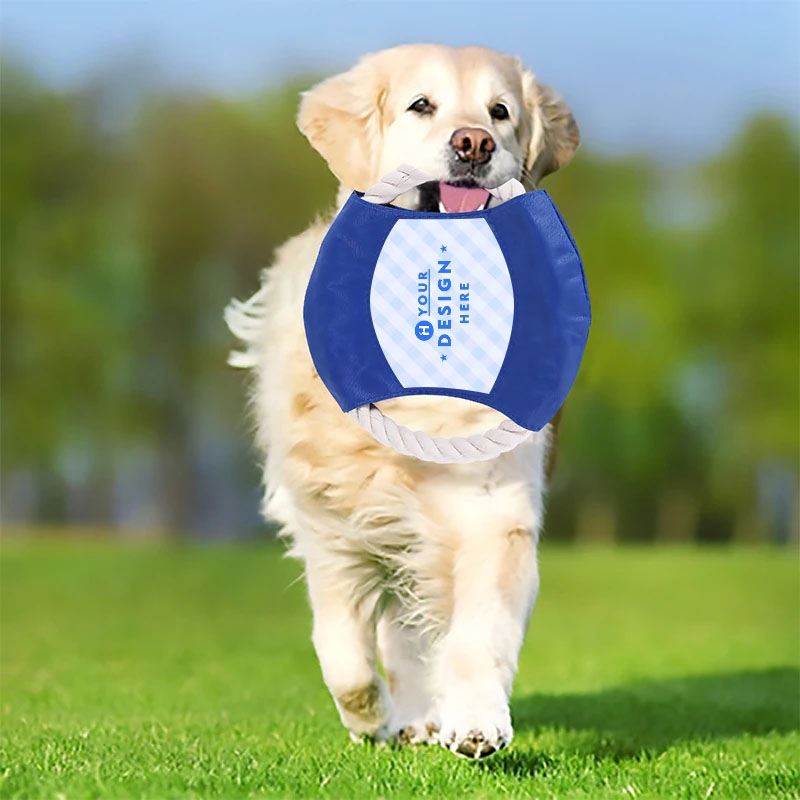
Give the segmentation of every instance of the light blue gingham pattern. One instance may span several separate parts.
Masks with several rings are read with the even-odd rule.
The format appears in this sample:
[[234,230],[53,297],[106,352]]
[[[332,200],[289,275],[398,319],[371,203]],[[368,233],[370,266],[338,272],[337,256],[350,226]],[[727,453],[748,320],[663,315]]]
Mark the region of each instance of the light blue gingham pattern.
[[[510,336],[514,310],[513,290],[504,256],[484,218],[399,219],[386,239],[377,262],[372,282],[370,300],[372,319],[378,340],[390,366],[404,388],[421,387],[451,388],[486,393],[490,392],[504,360]],[[437,301],[438,260],[450,260],[451,274],[452,286],[449,292],[452,315],[438,317],[437,306],[449,304]],[[431,270],[430,316],[418,316],[418,274]],[[460,323],[460,283],[469,283],[469,323]],[[416,337],[415,327],[419,320],[430,320],[434,327],[434,336],[425,342]],[[449,334],[453,344],[448,347],[438,347],[439,333]],[[438,330],[438,319],[452,319],[451,330]]]

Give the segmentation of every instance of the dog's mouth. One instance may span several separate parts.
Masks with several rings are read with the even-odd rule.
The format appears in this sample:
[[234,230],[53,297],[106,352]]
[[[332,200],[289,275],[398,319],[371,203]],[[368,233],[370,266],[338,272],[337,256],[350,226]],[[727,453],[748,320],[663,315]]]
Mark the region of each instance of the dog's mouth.
[[439,211],[450,213],[460,213],[480,210],[485,208],[490,196],[488,190],[478,186],[458,185],[440,182],[439,187],[440,196]]
[[433,181],[423,184],[419,189],[419,210],[423,211],[447,213],[461,213],[485,209],[490,197],[489,191],[470,180],[466,181],[445,182]]

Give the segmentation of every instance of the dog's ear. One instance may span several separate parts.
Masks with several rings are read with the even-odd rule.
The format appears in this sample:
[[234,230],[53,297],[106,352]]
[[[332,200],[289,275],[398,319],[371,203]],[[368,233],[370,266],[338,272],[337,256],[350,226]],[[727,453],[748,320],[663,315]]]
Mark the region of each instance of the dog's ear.
[[525,164],[526,182],[534,188],[541,178],[557,170],[569,162],[580,144],[580,133],[572,113],[563,98],[553,89],[536,81],[533,74],[526,71],[523,75],[523,89],[525,105],[531,118],[531,137]]
[[303,94],[297,120],[299,129],[327,162],[334,175],[349,188],[363,191],[376,180],[374,174],[378,151],[378,143],[381,133],[381,107],[387,86],[376,54],[363,57],[352,69],[322,82]]

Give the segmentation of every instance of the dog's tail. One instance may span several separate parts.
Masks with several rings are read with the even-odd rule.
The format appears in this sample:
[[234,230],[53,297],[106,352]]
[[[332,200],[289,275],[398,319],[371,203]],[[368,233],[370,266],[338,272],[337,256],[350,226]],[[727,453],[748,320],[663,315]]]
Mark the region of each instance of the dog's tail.
[[258,362],[258,349],[261,342],[265,318],[265,303],[267,286],[262,286],[255,294],[245,301],[233,299],[224,310],[224,318],[228,328],[240,341],[244,345],[242,349],[232,351],[228,358],[228,363],[232,366],[239,368],[254,368]]

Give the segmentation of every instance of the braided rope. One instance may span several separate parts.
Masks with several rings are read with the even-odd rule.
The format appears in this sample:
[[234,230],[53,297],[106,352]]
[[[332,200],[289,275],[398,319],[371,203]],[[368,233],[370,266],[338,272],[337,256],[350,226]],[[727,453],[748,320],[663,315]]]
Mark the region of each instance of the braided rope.
[[[368,404],[349,411],[348,415],[354,419],[380,443],[393,448],[401,454],[436,463],[469,463],[492,459],[513,449],[529,436],[531,432],[507,418],[499,426],[486,432],[465,437],[433,437],[425,431],[415,431],[400,425],[385,415],[373,404]],[[395,171],[388,174],[378,183],[367,189],[363,196],[364,200],[378,204],[391,203],[401,194],[434,179],[422,171],[404,164]],[[503,202],[524,193],[524,188],[519,181],[513,179],[496,188],[488,190],[491,195]]]
[[[365,201],[380,204],[392,203],[400,195],[424,183],[434,180],[430,175],[410,165],[401,164],[398,169],[385,175],[380,181],[367,189],[361,198]],[[517,179],[510,179],[497,188],[486,189],[491,195],[503,202],[525,193],[523,185]]]
[[367,189],[363,195],[363,200],[377,204],[391,203],[400,195],[422,184],[434,180],[428,174],[410,165],[402,164],[396,170],[385,175],[379,182]]
[[425,431],[414,431],[397,423],[385,415],[372,403],[352,410],[347,414],[354,419],[380,443],[393,448],[401,454],[436,463],[469,463],[492,459],[513,449],[530,435],[531,431],[521,427],[509,419],[505,419],[499,426],[482,434],[476,434],[465,437],[433,437]]

